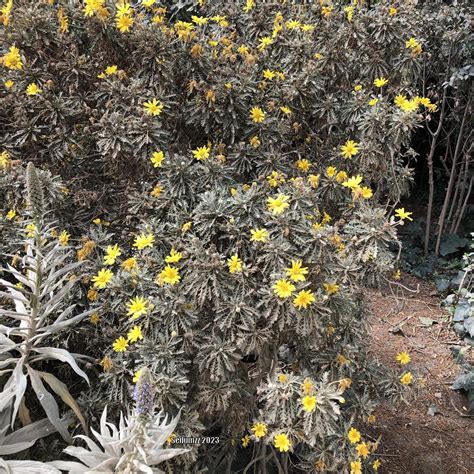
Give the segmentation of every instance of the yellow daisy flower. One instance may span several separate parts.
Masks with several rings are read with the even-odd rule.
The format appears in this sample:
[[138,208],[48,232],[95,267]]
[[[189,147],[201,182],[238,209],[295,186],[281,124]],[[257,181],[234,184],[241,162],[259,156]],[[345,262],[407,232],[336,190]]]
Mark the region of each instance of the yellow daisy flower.
[[277,296],[282,299],[290,297],[292,294],[296,289],[296,287],[290,282],[284,279],[280,279],[274,284],[272,288]]

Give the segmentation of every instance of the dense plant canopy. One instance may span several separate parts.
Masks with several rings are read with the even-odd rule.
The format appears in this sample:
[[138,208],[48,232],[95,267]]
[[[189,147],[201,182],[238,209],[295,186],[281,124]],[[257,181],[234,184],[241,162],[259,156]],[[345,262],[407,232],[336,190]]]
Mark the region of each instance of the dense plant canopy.
[[[439,113],[437,92],[417,89],[430,46],[423,22],[423,11],[408,2],[382,2],[371,8],[360,2],[317,2],[310,4],[200,1],[188,9],[168,9],[155,0],[128,3],[99,0],[72,2],[6,0],[3,7],[0,107],[0,223],[2,260],[5,267],[0,318],[0,386],[11,425],[32,423],[41,411],[32,393],[45,393],[41,378],[83,422],[102,414],[102,437],[127,438],[133,432],[161,426],[152,409],[135,411],[119,429],[106,424],[104,406],[115,419],[132,401],[133,386],[146,374],[155,406],[180,419],[166,445],[174,445],[174,436],[215,437],[220,443],[182,446],[187,448],[163,454],[160,427],[156,440],[114,452],[100,441],[109,457],[87,437],[88,449],[108,466],[145,466],[153,458],[174,472],[221,472],[273,464],[281,472],[378,470],[377,444],[363,439],[359,431],[381,397],[398,401],[412,380],[409,354],[399,354],[400,370],[392,373],[367,357],[367,309],[361,289],[365,285],[384,285],[399,279],[397,228],[412,216],[400,203],[410,192],[416,153],[411,147],[413,132]],[[66,441],[71,440],[54,397],[48,391],[48,406],[38,397],[49,420]],[[89,460],[84,448],[68,447],[64,453]],[[73,469],[73,463],[58,461],[53,469]],[[14,396],[13,383],[21,384]]]

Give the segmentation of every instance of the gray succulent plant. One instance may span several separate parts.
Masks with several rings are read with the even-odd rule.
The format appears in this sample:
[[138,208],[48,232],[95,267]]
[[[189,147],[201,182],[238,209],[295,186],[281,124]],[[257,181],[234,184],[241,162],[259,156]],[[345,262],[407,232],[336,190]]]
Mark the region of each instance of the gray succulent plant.
[[100,426],[100,433],[91,428],[91,430],[99,444],[87,436],[83,435],[76,436],[87,443],[87,448],[70,446],[63,451],[81,461],[56,461],[49,464],[54,467],[74,474],[85,473],[99,473],[110,472],[127,474],[140,473],[154,474],[164,472],[155,466],[165,461],[189,451],[188,449],[162,448],[169,437],[173,432],[178,422],[178,416],[167,423],[167,417],[161,412],[155,415],[144,416],[136,411],[126,417],[121,414],[118,428],[115,424],[107,422],[107,407],[105,407],[101,417]]

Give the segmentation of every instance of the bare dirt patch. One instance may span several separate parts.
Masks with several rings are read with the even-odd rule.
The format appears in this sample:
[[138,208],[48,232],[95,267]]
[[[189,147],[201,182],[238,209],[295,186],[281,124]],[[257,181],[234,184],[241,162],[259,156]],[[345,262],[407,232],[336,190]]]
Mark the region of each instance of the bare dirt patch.
[[[460,369],[454,360],[451,349],[453,345],[465,345],[454,333],[449,322],[449,314],[439,306],[440,297],[436,294],[434,285],[405,275],[401,284],[413,289],[420,288],[416,294],[403,290],[397,295],[372,292],[370,296],[372,313],[371,320],[371,355],[388,366],[397,366],[394,355],[406,349],[412,357],[410,368],[416,377],[415,390],[416,398],[408,404],[396,407],[380,406],[376,412],[376,423],[367,429],[375,438],[382,434],[380,452],[383,465],[379,472],[393,473],[440,474],[449,473],[453,474],[474,473],[474,418],[467,413],[467,396],[449,389]],[[420,317],[434,319],[433,325],[426,325],[427,320],[420,321]],[[439,411],[432,416],[428,412],[430,407],[435,407]],[[474,350],[470,348],[467,356],[474,359]],[[398,326],[401,331],[392,331]]]

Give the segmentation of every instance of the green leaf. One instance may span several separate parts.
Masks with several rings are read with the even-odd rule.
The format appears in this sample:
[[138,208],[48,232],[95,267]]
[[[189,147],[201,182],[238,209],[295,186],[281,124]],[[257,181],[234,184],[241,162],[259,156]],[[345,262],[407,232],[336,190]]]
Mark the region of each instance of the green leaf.
[[468,239],[461,238],[456,234],[452,234],[446,236],[443,240],[440,246],[440,254],[443,256],[458,252],[461,249],[467,246],[469,243]]

